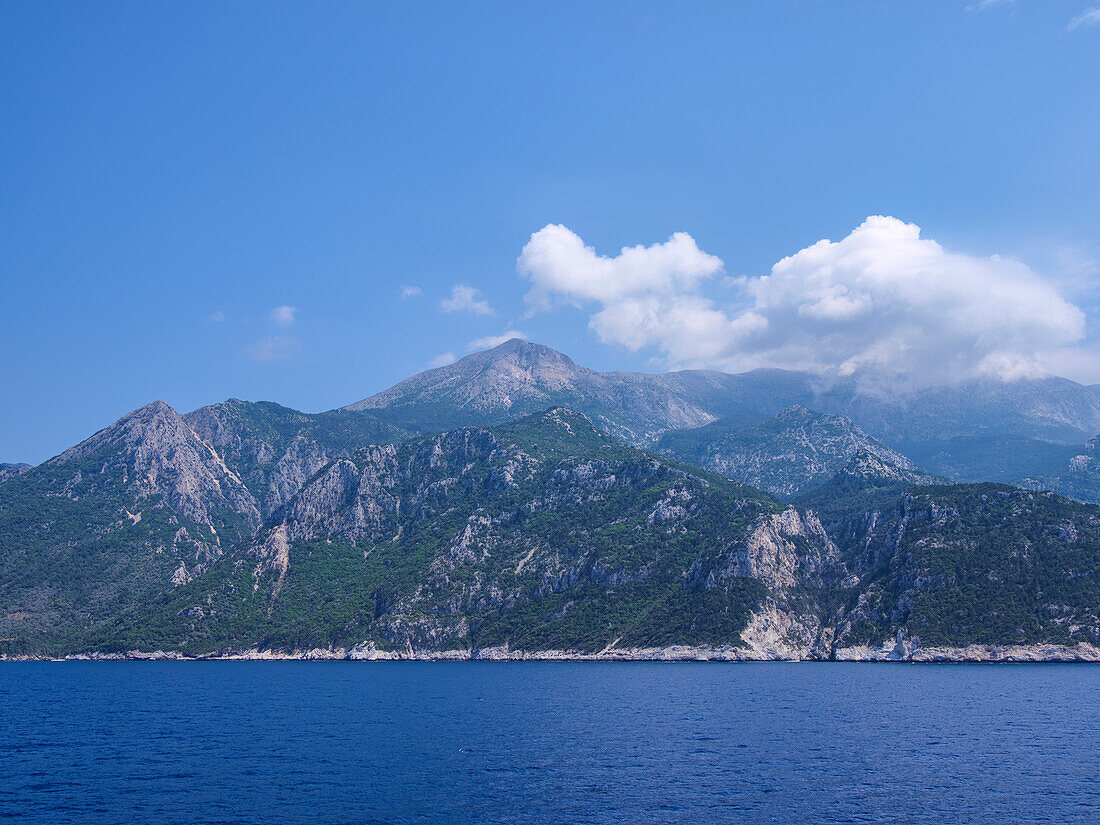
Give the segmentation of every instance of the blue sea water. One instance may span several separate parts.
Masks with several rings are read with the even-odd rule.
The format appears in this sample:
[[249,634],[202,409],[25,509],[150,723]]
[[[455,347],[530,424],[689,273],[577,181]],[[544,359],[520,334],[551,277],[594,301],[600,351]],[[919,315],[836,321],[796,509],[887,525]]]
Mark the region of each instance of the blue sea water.
[[1100,823],[1100,666],[946,666],[804,664],[131,662],[127,663],[0,663],[0,818],[37,823],[993,823]]

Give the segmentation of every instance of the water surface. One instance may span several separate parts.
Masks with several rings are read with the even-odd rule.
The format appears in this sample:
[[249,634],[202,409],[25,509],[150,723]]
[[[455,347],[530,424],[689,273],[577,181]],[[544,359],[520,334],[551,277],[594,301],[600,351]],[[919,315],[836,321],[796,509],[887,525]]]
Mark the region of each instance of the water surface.
[[1100,823],[1100,666],[544,663],[112,662],[108,663],[0,663],[0,817],[35,823],[271,823],[848,823]]

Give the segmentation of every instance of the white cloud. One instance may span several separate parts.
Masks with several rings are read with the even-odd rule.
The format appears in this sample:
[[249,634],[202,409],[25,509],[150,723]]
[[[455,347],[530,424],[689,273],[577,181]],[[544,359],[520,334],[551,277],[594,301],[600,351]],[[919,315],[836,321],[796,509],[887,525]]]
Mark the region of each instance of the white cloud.
[[420,286],[410,285],[402,285],[400,293],[400,297],[404,298],[419,297],[422,293]]
[[449,313],[458,312],[467,312],[477,315],[494,315],[495,311],[486,300],[480,298],[480,290],[465,284],[457,284],[453,289],[450,297],[441,301],[441,306],[444,311]]
[[488,336],[476,339],[469,343],[467,349],[471,351],[494,348],[512,339],[528,340],[528,336],[522,332],[514,330],[508,330],[500,335],[494,336]]
[[438,355],[429,363],[429,368],[436,368],[446,366],[456,361],[456,356],[450,352],[445,352]]
[[970,4],[967,8],[968,11],[983,11],[999,7],[1016,6],[1016,0],[979,0],[979,2]]
[[1095,8],[1084,12],[1073,18],[1067,26],[1067,31],[1072,31],[1078,28],[1091,26],[1100,23],[1100,8]]
[[208,318],[209,322],[214,323],[220,323],[225,321],[226,317],[225,313],[219,310],[211,313]]
[[722,260],[701,251],[691,236],[682,232],[675,233],[666,242],[649,246],[624,247],[617,257],[599,256],[592,247],[585,246],[581,238],[564,226],[551,224],[533,234],[516,262],[519,272],[531,279],[533,286],[525,298],[534,311],[546,310],[562,300],[578,305],[586,301],[612,302],[631,296],[645,294],[671,294],[690,290],[722,269]]
[[533,282],[527,300],[537,311],[565,303],[595,307],[589,324],[602,341],[636,349],[655,348],[671,366],[714,367],[731,371],[776,367],[845,374],[861,371],[903,374],[916,381],[937,382],[984,374],[1010,378],[1044,372],[1084,337],[1085,315],[1021,262],[996,256],[984,258],[949,252],[930,239],[921,239],[919,227],[890,217],[872,216],[839,242],[823,240],[775,264],[767,276],[726,280],[736,288],[735,301],[723,306],[704,293],[708,278],[721,270],[721,261],[700,251],[690,237],[680,233],[664,244],[626,249],[613,259],[599,256],[564,227],[548,227],[535,234],[519,258],[518,270]]
[[282,305],[274,308],[270,314],[271,320],[275,322],[278,326],[287,327],[293,325],[296,319],[297,308],[292,306]]
[[264,362],[269,362],[287,360],[297,353],[300,348],[299,342],[292,337],[273,335],[264,338],[246,347],[246,351],[253,360]]

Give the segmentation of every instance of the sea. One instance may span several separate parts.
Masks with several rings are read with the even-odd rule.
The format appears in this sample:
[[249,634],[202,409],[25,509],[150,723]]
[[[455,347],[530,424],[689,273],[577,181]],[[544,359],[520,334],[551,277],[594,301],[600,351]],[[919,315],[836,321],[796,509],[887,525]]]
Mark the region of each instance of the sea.
[[717,823],[1100,823],[1100,665],[943,665],[796,663],[266,662],[0,662],[0,821],[36,823]]

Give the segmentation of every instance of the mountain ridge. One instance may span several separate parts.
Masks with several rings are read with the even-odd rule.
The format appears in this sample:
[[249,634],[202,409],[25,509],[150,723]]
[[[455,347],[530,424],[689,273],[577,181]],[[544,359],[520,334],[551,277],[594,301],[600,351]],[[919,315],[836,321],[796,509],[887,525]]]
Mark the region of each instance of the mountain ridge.
[[[729,415],[769,418],[795,404],[832,414],[844,415],[871,435],[894,447],[963,436],[1003,433],[1078,444],[1100,431],[1100,385],[1086,386],[1057,376],[1008,382],[979,378],[956,384],[916,388],[902,384],[888,392],[870,390],[870,378],[858,375],[834,379],[796,371],[761,369],[735,375],[712,370],[686,370],[653,374],[623,371],[599,372],[585,368],[552,348],[514,338],[494,348],[477,352],[449,365],[426,371],[344,408],[380,412],[398,408],[438,423],[447,411],[458,417],[452,423],[493,424],[505,415],[526,414],[557,402],[584,411],[608,430],[637,445],[653,444],[666,431],[702,426]],[[523,376],[509,385],[504,375]]]
[[785,498],[795,497],[825,483],[846,466],[857,453],[873,454],[882,463],[913,474],[918,468],[908,458],[868,435],[843,416],[813,411],[801,405],[794,405],[765,421],[753,424],[745,416],[734,420],[724,418],[697,430],[679,431],[663,437],[656,446],[659,451]]
[[[127,654],[152,647],[188,656],[282,655],[301,650],[356,651],[355,656],[504,657],[532,655],[594,657],[840,658],[997,657],[1000,645],[1020,656],[1085,657],[1099,641],[1100,509],[1047,493],[988,484],[946,486],[841,414],[781,402],[811,389],[804,374],[758,372],[735,376],[690,371],[659,376],[595,373],[539,345],[513,341],[468,362],[414,377],[368,409],[306,414],[269,402],[230,400],[181,415],[160,400],[139,408],[48,461],[0,483],[0,656]],[[666,439],[681,446],[716,444],[739,480],[645,449]],[[1092,479],[1094,441],[1070,466]],[[661,428],[686,420],[710,423],[671,434]],[[786,505],[744,483],[747,478],[790,500]],[[580,398],[585,410],[556,402]]]

